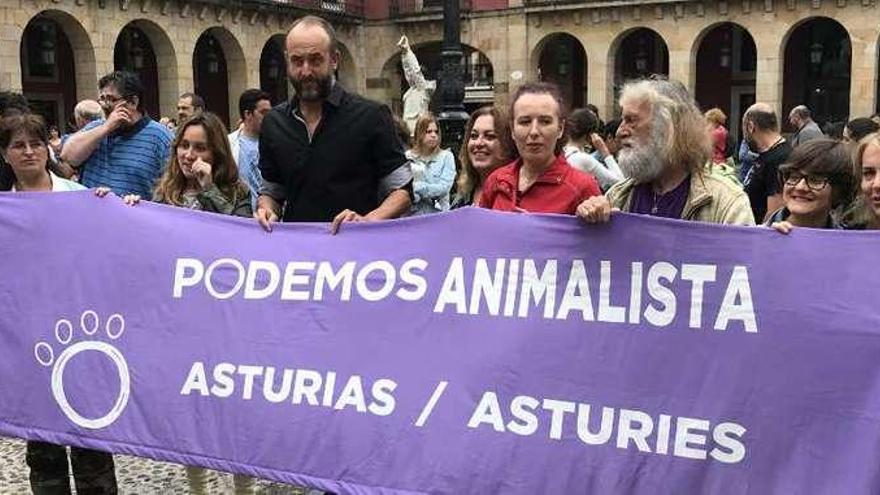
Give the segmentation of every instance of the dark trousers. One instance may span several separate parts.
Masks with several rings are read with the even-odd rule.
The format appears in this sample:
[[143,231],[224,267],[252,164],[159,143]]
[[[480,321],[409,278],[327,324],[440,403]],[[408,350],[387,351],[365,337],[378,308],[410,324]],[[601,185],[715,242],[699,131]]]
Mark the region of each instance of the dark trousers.
[[[27,441],[26,462],[30,469],[30,485],[34,495],[67,495],[71,494],[66,447],[39,441]],[[77,447],[70,447],[70,457],[76,489],[78,495],[116,495],[117,487],[113,458],[111,454]]]

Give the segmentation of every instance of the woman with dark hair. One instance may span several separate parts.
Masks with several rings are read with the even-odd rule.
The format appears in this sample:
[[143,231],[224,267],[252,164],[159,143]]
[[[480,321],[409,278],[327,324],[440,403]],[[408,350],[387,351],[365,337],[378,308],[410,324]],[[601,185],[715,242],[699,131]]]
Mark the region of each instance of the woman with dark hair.
[[[19,193],[34,192],[62,192],[84,190],[83,186],[59,177],[50,171],[49,136],[43,117],[28,113],[16,112],[0,121],[0,153],[3,159],[0,163],[0,191],[11,191]],[[33,493],[70,493],[70,477],[68,469],[68,456],[66,447],[39,441],[27,441],[26,462],[30,469],[30,482]],[[112,454],[71,446],[70,455],[74,481],[78,493],[111,494],[117,491],[114,464]]]
[[599,129],[599,120],[593,112],[587,109],[578,109],[573,112],[566,121],[566,128],[568,141],[563,150],[566,159],[571,166],[595,177],[602,189],[606,190],[624,178],[622,172],[614,159],[606,161],[604,165],[591,155],[585,151],[587,144],[593,142]]
[[[207,111],[192,116],[179,127],[173,143],[171,157],[153,193],[153,201],[170,205],[214,213],[244,217],[252,217],[252,210],[249,187],[239,178],[238,168],[232,156],[225,127],[217,116]],[[187,466],[186,470],[191,493],[200,494],[207,492],[207,469]],[[249,476],[235,474],[234,478],[235,494],[252,493],[254,481]],[[136,195],[128,195],[123,199],[127,204],[136,205],[142,199]],[[98,196],[104,196],[111,190],[99,187]]]
[[765,224],[783,233],[789,233],[793,227],[830,228],[841,228],[831,211],[850,203],[854,192],[854,182],[850,150],[843,142],[826,138],[818,138],[804,143],[797,147],[780,168],[779,172],[783,186],[782,197],[784,206],[769,216]]
[[601,191],[595,178],[570,166],[562,154],[562,138],[565,120],[562,99],[557,86],[547,83],[527,83],[518,88],[511,99],[512,135],[521,158],[494,171],[487,179],[479,203],[481,207],[505,211],[574,214],[579,204],[590,197],[600,195]]
[[407,151],[406,156],[409,160],[413,176],[413,202],[410,212],[413,216],[450,210],[450,191],[452,187],[456,171],[454,156],[449,150],[440,148],[441,136],[438,123],[434,115],[428,112],[421,115],[416,121],[414,128],[413,147]]
[[0,160],[0,191],[67,191],[84,190],[85,188],[79,184],[62,178],[53,173],[49,150],[49,135],[42,117],[34,114],[25,113],[3,118],[0,124],[0,144],[3,160]]
[[516,152],[510,132],[508,120],[498,108],[485,106],[474,111],[467,122],[465,130],[465,140],[462,145],[459,156],[461,164],[456,181],[456,191],[453,201],[453,208],[479,203],[485,179],[495,170],[516,158]]
[[847,123],[843,130],[843,142],[856,143],[866,136],[873,133],[880,131],[880,124],[869,118],[862,117],[851,120]]

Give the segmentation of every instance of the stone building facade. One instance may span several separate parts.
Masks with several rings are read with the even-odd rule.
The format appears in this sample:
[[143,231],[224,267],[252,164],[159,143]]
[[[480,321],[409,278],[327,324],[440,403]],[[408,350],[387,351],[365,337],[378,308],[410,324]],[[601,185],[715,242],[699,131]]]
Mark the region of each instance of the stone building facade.
[[[877,107],[878,43],[880,39],[880,10],[875,0],[617,0],[595,1],[545,0],[464,0],[462,34],[469,76],[468,97],[473,105],[491,102],[505,106],[510,92],[522,82],[540,78],[559,83],[571,105],[596,104],[605,118],[613,114],[616,89],[625,79],[661,72],[688,85],[703,107],[720,106],[735,120],[752,100],[766,101],[784,113],[796,104],[807,103],[823,121],[873,114]],[[288,94],[283,65],[283,35],[294,19],[307,13],[325,14],[337,26],[344,53],[338,77],[348,87],[398,108],[403,88],[396,40],[406,32],[420,57],[435,65],[442,35],[442,16],[435,0],[259,0],[234,2],[215,0],[0,0],[0,88],[23,91],[62,124],[76,100],[95,96],[97,78],[119,66],[136,68],[151,89],[152,114],[173,115],[178,94],[193,90],[209,94],[209,107],[235,124],[238,94],[247,87],[264,87],[280,99]]]

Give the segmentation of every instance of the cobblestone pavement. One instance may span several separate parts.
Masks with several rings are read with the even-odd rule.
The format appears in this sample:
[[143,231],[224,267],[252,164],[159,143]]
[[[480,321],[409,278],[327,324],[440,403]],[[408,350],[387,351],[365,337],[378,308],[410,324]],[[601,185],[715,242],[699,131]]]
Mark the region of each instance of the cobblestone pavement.
[[[179,465],[128,456],[116,455],[115,459],[117,480],[120,494],[133,495],[184,494],[189,492],[184,468]],[[25,441],[0,437],[0,494],[5,495],[29,494],[28,469],[25,463]],[[257,485],[257,494],[268,495],[306,495],[307,489],[260,480]],[[209,487],[212,494],[232,494],[232,475],[215,472],[211,478]]]

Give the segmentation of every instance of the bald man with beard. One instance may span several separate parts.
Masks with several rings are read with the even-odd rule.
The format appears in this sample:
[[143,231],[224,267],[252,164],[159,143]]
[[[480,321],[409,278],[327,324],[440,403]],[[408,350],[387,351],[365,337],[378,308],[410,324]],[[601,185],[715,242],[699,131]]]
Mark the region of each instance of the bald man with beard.
[[711,156],[711,144],[703,116],[684,86],[675,81],[643,80],[626,84],[621,93],[622,121],[616,135],[621,147],[618,156],[618,163],[626,179],[612,187],[606,195],[590,198],[579,205],[576,215],[588,223],[608,222],[613,209],[659,217],[727,224],[755,225],[747,197],[741,189],[706,166]]

